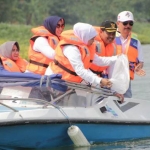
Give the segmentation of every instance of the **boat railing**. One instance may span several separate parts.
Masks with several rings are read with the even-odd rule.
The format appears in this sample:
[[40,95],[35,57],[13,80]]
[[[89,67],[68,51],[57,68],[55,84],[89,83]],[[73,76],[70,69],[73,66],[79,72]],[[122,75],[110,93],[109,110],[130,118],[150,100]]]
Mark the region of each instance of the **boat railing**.
[[[72,82],[66,81],[63,83],[61,83],[62,84],[66,84],[69,88],[74,89],[82,90],[93,93],[98,94],[102,94],[104,96],[108,96],[106,97],[110,96],[114,95],[113,94],[110,89],[103,88],[94,86],[81,83]],[[54,80],[53,82],[55,82]],[[59,84],[60,84],[60,83],[57,83]]]
[[[102,87],[97,87],[89,85],[88,85],[81,83],[70,82],[66,81],[62,83],[61,83],[56,80],[51,81],[58,84],[59,86],[60,84],[63,85],[63,84],[68,87],[67,91],[56,96],[56,97],[54,96],[52,91],[48,91],[50,92],[51,101],[43,100],[44,99],[32,98],[26,98],[20,97],[22,98],[17,97],[13,98],[8,96],[8,97],[5,95],[0,95],[0,100],[11,100],[15,103],[16,100],[25,101],[36,101],[38,105],[39,104],[43,106],[40,108],[45,108],[50,105],[56,108],[60,107],[58,106],[57,106],[55,102],[59,101],[60,100],[64,97],[68,95],[77,92],[74,90],[79,90],[84,91],[90,93],[98,94],[103,97],[105,98],[109,96],[111,96],[114,94],[110,91],[112,90],[101,88]],[[10,105],[2,102],[0,102],[0,104],[16,112],[17,110]]]
[[[52,103],[56,104],[55,102],[59,101],[62,98],[70,94],[76,93],[77,91],[75,90],[84,91],[87,93],[90,93],[97,94],[102,97],[105,98],[107,98],[109,96],[113,96],[113,94],[110,89],[100,88],[102,87],[97,87],[89,85],[87,85],[82,83],[70,82],[66,81],[63,83],[58,83],[59,84],[64,84],[68,86],[68,90],[63,94],[59,96],[58,96],[55,98],[52,97],[51,96]],[[53,81],[54,84],[55,81]],[[52,96],[54,94],[50,95]],[[57,80],[56,82],[57,84]]]
[[[13,103],[14,101],[14,104],[18,101],[31,101],[38,102],[35,104],[38,104],[38,106],[41,105],[41,108],[45,108],[46,106],[50,105],[54,107],[55,107],[55,105],[45,100],[34,98],[6,98],[6,95],[2,96],[4,95],[0,95],[0,100],[3,101],[3,100],[8,101],[6,100],[10,101],[10,99]],[[18,112],[18,110],[12,107],[17,107],[17,105],[11,105],[7,104],[3,102],[0,102],[0,104],[14,111],[14,112]],[[22,104],[23,106],[23,103]]]
[[[41,106],[43,107],[40,108],[44,108],[43,109],[50,105],[51,106],[52,106],[60,111],[65,118],[67,119],[69,124],[71,124],[69,119],[65,112],[64,111],[60,106],[58,106],[51,102],[49,102],[45,100],[40,99],[28,98],[6,98],[6,96],[5,94],[3,98],[1,94],[0,96],[0,100],[10,100],[17,101],[17,100],[21,101],[19,100],[24,101],[33,101],[45,104]],[[10,105],[0,102],[0,106],[1,105],[15,112],[19,113],[20,118],[21,117],[22,119],[23,117],[19,112],[21,111],[19,110],[17,110],[17,105],[14,109],[12,105]],[[66,94],[62,96],[62,97],[68,94],[70,90],[66,93],[64,93]],[[39,108],[38,106],[37,108]]]

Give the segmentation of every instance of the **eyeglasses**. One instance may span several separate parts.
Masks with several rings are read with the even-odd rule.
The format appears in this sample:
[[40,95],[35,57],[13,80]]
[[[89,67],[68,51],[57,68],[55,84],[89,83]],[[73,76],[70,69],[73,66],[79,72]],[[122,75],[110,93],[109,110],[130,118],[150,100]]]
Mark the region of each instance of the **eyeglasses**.
[[121,23],[125,26],[128,24],[131,26],[133,26],[134,22],[132,21],[126,21]]
[[63,24],[57,24],[56,28],[64,28],[65,25]]

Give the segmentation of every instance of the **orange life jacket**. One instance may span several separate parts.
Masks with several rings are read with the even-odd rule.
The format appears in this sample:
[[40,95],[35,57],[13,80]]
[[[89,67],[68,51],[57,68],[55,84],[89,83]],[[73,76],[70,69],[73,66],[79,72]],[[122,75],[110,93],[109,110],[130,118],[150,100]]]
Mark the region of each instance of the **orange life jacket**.
[[[111,43],[106,46],[105,47],[104,43],[101,38],[99,34],[100,32],[100,27],[94,27],[98,34],[97,35],[95,38],[95,40],[93,44],[92,44],[94,49],[95,49],[97,55],[100,56],[107,56],[105,57],[109,56],[107,57],[111,56],[116,55],[116,45],[113,43]],[[91,71],[96,74],[102,76],[102,72],[109,66],[103,67],[101,67],[94,64],[92,64],[90,68]]]
[[2,63],[3,66],[5,70],[12,72],[21,72],[19,68],[15,62],[8,58],[4,58],[3,56],[0,56]]
[[17,66],[18,66],[21,72],[25,72],[26,70],[26,68],[28,64],[27,60],[21,58],[17,58],[19,59],[15,62]]
[[[129,38],[128,41],[129,39],[128,44],[129,42],[128,46],[127,44],[128,48],[127,47],[124,53],[127,55],[129,62],[130,75],[130,79],[133,80],[134,78],[134,73],[135,67],[139,61],[138,58],[138,47],[137,49],[138,42],[137,40],[133,38]],[[121,42],[120,37],[116,37],[115,41],[117,46],[117,54],[121,54],[122,52],[122,46]]]
[[56,53],[54,61],[50,63],[50,67],[54,73],[57,73],[62,74],[62,78],[65,80],[73,82],[81,82],[82,80],[82,78],[76,74],[76,73],[71,65],[69,61],[64,55],[62,50],[65,45],[73,45],[77,46],[81,54],[81,58],[83,62],[85,69],[89,69],[90,66],[92,62],[94,57],[95,51],[90,51],[90,50],[79,38],[74,35],[72,30],[70,30],[63,32],[61,35],[61,39],[62,39],[59,43],[56,49],[55,48]]
[[59,41],[59,40],[56,36],[52,34],[46,29],[45,28],[44,26],[39,26],[41,27],[33,28],[32,31],[34,35],[30,40],[29,55],[28,53],[29,57],[29,63],[27,67],[27,71],[28,70],[34,73],[44,75],[45,72],[47,67],[48,67],[49,62],[53,61],[52,60],[46,57],[46,56],[39,52],[37,52],[33,50],[33,46],[35,41],[38,37],[46,37],[48,40],[50,46],[54,49],[55,49]]

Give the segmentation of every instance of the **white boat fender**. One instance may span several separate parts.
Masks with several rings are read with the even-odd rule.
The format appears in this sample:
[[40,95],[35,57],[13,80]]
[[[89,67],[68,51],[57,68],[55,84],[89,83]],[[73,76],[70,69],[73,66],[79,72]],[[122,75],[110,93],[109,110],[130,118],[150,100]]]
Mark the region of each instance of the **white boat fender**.
[[69,127],[67,133],[68,131],[68,134],[75,146],[90,146],[90,144],[82,132],[77,126],[73,125]]

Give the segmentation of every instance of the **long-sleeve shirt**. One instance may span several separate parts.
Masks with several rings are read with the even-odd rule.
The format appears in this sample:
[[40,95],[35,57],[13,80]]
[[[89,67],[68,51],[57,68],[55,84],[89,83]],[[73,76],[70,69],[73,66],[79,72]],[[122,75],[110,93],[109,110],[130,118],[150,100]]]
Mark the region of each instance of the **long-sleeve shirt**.
[[48,40],[44,37],[38,37],[35,41],[35,42],[33,46],[33,50],[38,51],[36,52],[40,52],[47,57],[51,59],[54,59],[55,54],[55,50],[49,45]]
[[[88,82],[95,85],[98,84],[100,84],[100,82],[102,78],[99,77],[90,70],[88,69],[86,69],[85,70],[84,65],[81,58],[81,54],[79,50],[76,46],[72,45],[66,45],[68,46],[64,46],[63,51],[64,54],[68,59],[73,68],[78,76],[79,76],[87,82]],[[94,57],[93,62],[91,62],[99,66],[108,66],[112,63],[116,61],[117,57],[118,56],[106,57],[101,57],[95,54]],[[45,75],[48,75],[53,74],[53,73],[50,67],[48,67],[45,73]]]
[[[38,37],[35,41],[33,47],[33,49],[34,51],[42,53],[45,57],[49,57],[48,58],[53,60],[55,56],[55,50],[49,45],[48,40],[44,37]],[[25,73],[30,72],[32,71],[26,70]]]

